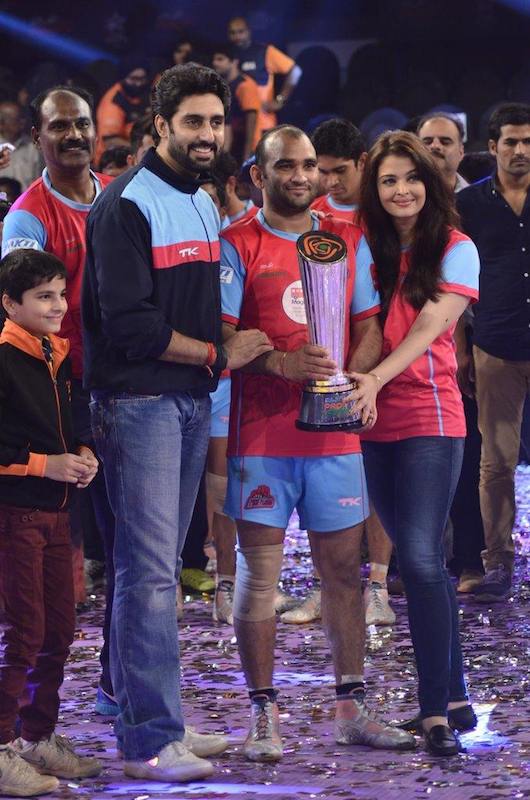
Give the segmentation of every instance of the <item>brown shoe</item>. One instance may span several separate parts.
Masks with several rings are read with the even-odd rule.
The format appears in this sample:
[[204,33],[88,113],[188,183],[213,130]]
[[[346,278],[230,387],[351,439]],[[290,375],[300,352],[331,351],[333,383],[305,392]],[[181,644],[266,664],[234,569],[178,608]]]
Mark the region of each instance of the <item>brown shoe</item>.
[[479,570],[465,570],[461,573],[457,587],[457,593],[471,593],[478,585],[482,583],[484,576]]

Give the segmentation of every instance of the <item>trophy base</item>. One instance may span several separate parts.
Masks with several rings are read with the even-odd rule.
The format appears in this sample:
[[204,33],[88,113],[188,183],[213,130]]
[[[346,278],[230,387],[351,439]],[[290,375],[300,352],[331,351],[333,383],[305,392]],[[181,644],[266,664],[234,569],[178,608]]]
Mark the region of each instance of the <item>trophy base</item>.
[[362,427],[361,415],[353,410],[355,402],[351,394],[355,387],[352,381],[339,386],[326,384],[322,382],[313,382],[305,387],[302,396],[300,416],[296,421],[296,428],[307,431],[353,431]]

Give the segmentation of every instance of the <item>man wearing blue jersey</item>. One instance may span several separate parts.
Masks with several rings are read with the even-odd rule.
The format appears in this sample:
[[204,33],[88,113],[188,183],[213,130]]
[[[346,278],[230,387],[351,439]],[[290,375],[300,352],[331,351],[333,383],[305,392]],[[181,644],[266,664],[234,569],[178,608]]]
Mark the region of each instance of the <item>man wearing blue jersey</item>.
[[224,367],[238,368],[272,348],[264,334],[253,329],[236,334],[224,347],[221,341],[218,214],[209,196],[199,186],[199,174],[212,166],[223,143],[224,121],[229,105],[229,91],[225,82],[209,68],[188,64],[167,69],[156,86],[153,120],[160,140],[137,167],[117,179],[94,205],[87,224],[87,256],[82,307],[85,345],[85,383],[92,393],[93,426],[99,454],[104,462],[109,497],[116,519],[115,556],[116,579],[111,636],[111,674],[120,711],[116,724],[117,744],[124,754],[124,772],[129,776],[160,781],[186,781],[210,776],[214,768],[205,758],[225,750],[227,740],[218,736],[202,736],[184,727],[180,696],[178,639],[175,606],[180,558],[206,456],[209,435],[210,393]]

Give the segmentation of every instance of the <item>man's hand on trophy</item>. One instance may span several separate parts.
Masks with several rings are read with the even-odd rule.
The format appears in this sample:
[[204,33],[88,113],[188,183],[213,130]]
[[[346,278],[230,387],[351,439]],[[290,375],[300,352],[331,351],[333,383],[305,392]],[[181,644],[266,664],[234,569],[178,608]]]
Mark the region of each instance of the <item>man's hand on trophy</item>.
[[304,382],[310,380],[324,380],[336,374],[339,366],[334,361],[330,360],[328,352],[325,348],[316,345],[306,344],[296,350],[283,354],[280,364],[281,374],[287,379],[296,382]]
[[264,332],[256,329],[251,329],[237,332],[224,341],[223,345],[227,358],[227,367],[230,369],[237,369],[242,367],[262,355],[273,350],[273,346],[268,337]]

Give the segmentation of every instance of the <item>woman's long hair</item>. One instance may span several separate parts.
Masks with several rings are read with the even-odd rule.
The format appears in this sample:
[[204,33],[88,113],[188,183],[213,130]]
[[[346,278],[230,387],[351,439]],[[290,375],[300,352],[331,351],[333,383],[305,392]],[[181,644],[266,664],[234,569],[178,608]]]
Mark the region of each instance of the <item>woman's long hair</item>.
[[384,315],[387,311],[398,278],[401,253],[401,245],[393,219],[382,207],[378,191],[378,172],[383,159],[390,155],[411,158],[420,179],[425,184],[426,198],[424,206],[419,213],[412,237],[409,270],[403,284],[403,291],[407,299],[414,308],[419,309],[429,300],[437,300],[443,253],[447,245],[450,227],[458,227],[459,219],[454,204],[454,197],[447,185],[431,153],[416,135],[403,131],[392,131],[381,134],[370,150],[363,170],[360,205],[362,220],[372,252],[377,272]]

